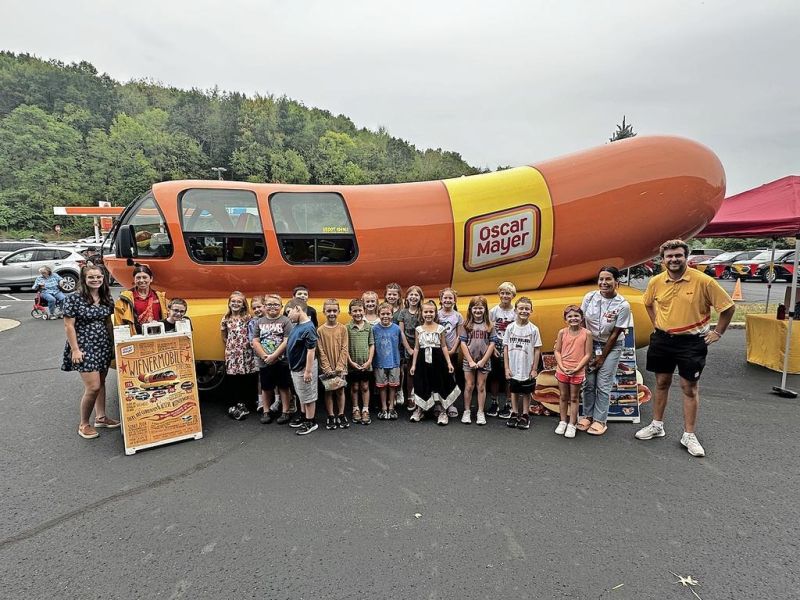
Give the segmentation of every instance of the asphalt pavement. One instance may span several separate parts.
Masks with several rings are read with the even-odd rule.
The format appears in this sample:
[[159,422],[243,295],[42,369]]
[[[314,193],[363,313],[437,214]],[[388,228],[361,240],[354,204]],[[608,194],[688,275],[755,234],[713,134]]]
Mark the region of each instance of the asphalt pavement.
[[[79,376],[59,371],[64,342],[62,322],[30,319],[32,293],[0,297],[0,318],[19,320],[21,325],[1,332],[0,401],[4,416],[0,424],[0,598],[641,598],[736,598],[795,598],[800,588],[797,533],[800,438],[796,433],[798,402],[770,394],[780,375],[745,362],[744,330],[731,330],[712,348],[701,384],[702,403],[698,433],[708,456],[695,460],[679,444],[682,411],[675,395],[667,409],[665,438],[645,442],[634,440],[635,424],[612,423],[606,436],[568,439],[553,434],[556,419],[538,417],[529,431],[509,430],[496,418],[483,428],[454,421],[447,427],[401,420],[297,436],[288,428],[260,424],[254,416],[238,423],[225,415],[229,397],[203,399],[204,438],[125,455],[120,431],[103,430],[96,441],[77,437]],[[116,384],[111,382],[109,413],[117,417]],[[800,376],[791,376],[788,386],[800,390]],[[643,422],[650,422],[652,406],[643,406]],[[696,586],[679,583],[690,575]]]

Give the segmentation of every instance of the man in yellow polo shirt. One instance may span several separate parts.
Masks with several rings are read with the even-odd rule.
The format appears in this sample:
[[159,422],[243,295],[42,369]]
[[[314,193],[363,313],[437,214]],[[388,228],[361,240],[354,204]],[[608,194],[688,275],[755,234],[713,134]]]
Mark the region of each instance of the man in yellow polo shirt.
[[[647,440],[665,435],[663,419],[674,372],[677,366],[683,398],[684,432],[680,442],[692,456],[701,457],[706,453],[695,435],[695,424],[699,402],[698,381],[705,365],[708,346],[721,338],[733,317],[735,306],[727,292],[712,278],[696,270],[687,267],[688,245],[681,240],[670,240],[661,245],[660,252],[665,270],[650,280],[643,300],[655,330],[651,336],[647,354],[647,370],[656,373],[656,388],[654,397],[653,422],[635,433],[636,439]],[[714,329],[710,329],[710,311],[712,307],[720,313],[718,324]]]

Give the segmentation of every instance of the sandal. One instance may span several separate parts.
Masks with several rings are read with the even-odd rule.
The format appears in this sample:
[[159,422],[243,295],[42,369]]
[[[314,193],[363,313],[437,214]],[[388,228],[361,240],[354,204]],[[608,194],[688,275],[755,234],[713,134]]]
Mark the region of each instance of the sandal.
[[594,421],[591,426],[586,432],[591,435],[597,435],[595,436],[603,435],[607,429],[607,425],[598,421]]
[[576,429],[580,431],[587,431],[592,424],[592,420],[586,417],[582,417],[576,425]]
[[111,418],[106,415],[106,416],[95,418],[94,428],[117,428],[120,426],[120,422],[115,420]]
[[80,425],[78,429],[78,435],[85,439],[93,439],[98,437],[99,433],[91,425],[87,424],[85,425]]
[[370,414],[369,409],[365,408],[362,410],[361,417],[361,423],[364,425],[369,425],[371,422]]
[[360,422],[361,420],[361,412],[359,408],[355,406],[352,410],[352,421],[355,422]]

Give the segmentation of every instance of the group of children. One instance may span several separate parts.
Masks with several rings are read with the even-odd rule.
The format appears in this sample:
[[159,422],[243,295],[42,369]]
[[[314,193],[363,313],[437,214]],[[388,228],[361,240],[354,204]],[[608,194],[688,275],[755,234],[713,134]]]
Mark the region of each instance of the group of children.
[[[316,404],[320,390],[324,396],[327,429],[347,429],[352,422],[367,425],[371,422],[370,401],[373,392],[379,396],[378,420],[397,420],[397,407],[404,405],[414,423],[431,414],[441,426],[459,415],[454,403],[464,391],[463,424],[473,423],[473,393],[478,397],[474,423],[485,426],[487,415],[507,419],[507,426],[527,430],[530,426],[529,410],[543,344],[538,327],[530,321],[534,303],[527,297],[516,298],[516,286],[504,281],[498,288],[499,303],[490,310],[486,298],[477,295],[469,300],[465,320],[457,310],[457,291],[447,287],[439,293],[438,303],[426,298],[420,286],[410,286],[404,294],[397,283],[387,285],[382,303],[375,291],[367,291],[347,305],[350,320],[346,325],[339,322],[341,308],[335,298],[323,302],[324,323],[318,324],[315,310],[307,304],[308,288],[299,285],[286,305],[277,293],[251,297],[250,304],[242,292],[232,292],[221,324],[227,375],[233,379],[237,398],[247,398],[258,385],[258,405],[262,423],[290,424],[300,436],[318,429],[315,417]],[[574,438],[583,372],[591,357],[591,337],[584,327],[579,307],[569,306],[565,311],[566,327],[560,331],[554,347],[561,393],[561,420],[555,432]],[[249,412],[244,402],[229,410],[234,418],[242,418]],[[345,413],[347,387],[352,405],[350,419]],[[459,352],[461,356],[460,369],[456,369]],[[487,410],[487,381],[490,389]]]

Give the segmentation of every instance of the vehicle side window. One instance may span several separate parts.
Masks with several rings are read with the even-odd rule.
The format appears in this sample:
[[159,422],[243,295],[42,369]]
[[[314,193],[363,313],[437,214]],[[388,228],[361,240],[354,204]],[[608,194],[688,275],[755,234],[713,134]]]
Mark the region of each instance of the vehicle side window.
[[71,254],[71,252],[64,250],[55,250],[55,259],[58,260],[62,260],[68,258]]
[[172,244],[165,221],[158,207],[152,194],[147,194],[127,219],[125,224],[134,226],[138,257],[169,257],[172,253]]
[[357,255],[357,244],[351,220],[341,194],[326,192],[279,192],[270,196],[269,205],[279,245],[283,257],[289,264],[345,264],[353,262]]
[[47,261],[56,260],[58,251],[53,249],[40,249],[36,251],[34,261]]
[[253,192],[244,190],[190,189],[180,195],[180,207],[183,235],[190,257],[197,262],[206,263],[258,263],[263,261],[266,256],[266,248],[256,196]]
[[6,264],[12,264],[28,262],[34,261],[33,260],[36,250],[29,250],[17,253],[6,258]]

